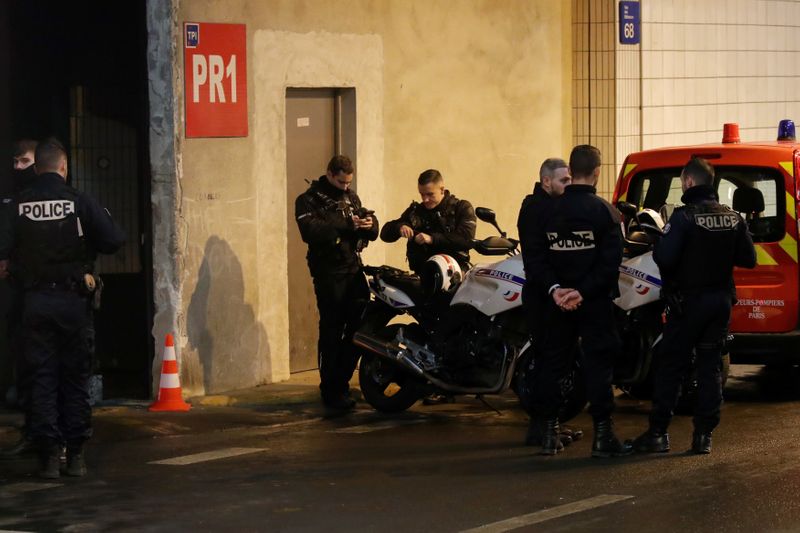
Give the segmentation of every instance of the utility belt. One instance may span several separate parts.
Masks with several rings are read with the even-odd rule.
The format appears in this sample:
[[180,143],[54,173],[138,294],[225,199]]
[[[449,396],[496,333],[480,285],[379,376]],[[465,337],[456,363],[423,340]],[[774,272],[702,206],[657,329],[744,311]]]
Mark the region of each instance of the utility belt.
[[52,282],[38,281],[26,286],[27,290],[39,291],[44,290],[62,291],[71,292],[79,292],[79,284],[74,281],[64,281]]
[[25,285],[25,290],[42,291],[44,290],[74,292],[89,299],[92,308],[96,310],[100,308],[103,288],[104,284],[101,278],[95,274],[90,273],[86,273],[80,280],[70,279],[55,281],[46,281],[38,280]]
[[691,298],[703,293],[719,292],[724,293],[731,293],[732,302],[733,304],[733,292],[730,286],[707,286],[705,287],[695,287],[678,289],[664,287],[661,291],[661,296],[665,303],[667,314],[675,317],[679,317],[683,316],[685,309],[685,303],[687,298]]

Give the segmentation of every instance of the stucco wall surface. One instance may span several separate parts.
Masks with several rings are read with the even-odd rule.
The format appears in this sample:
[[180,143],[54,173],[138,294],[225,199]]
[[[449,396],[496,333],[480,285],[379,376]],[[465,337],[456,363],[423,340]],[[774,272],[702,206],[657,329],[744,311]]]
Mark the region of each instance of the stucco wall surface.
[[[500,224],[512,234],[521,199],[531,189],[540,163],[545,157],[567,156],[571,145],[571,87],[570,2],[542,0],[390,0],[378,1],[224,0],[186,0],[177,5],[176,21],[247,23],[249,137],[231,139],[183,139],[183,124],[179,124],[180,167],[175,184],[184,231],[173,263],[179,264],[179,347],[183,385],[189,394],[214,392],[288,378],[288,336],[287,269],[307,266],[286,264],[287,226],[286,222],[285,93],[286,87],[355,87],[357,104],[359,194],[383,221],[396,217],[416,197],[416,176],[429,167],[440,169],[454,194],[497,210]],[[370,246],[365,260],[403,266],[403,244]],[[178,76],[183,74],[181,31],[176,32]],[[182,109],[182,78],[177,81],[177,109]],[[480,224],[479,237],[491,234],[489,226]]]

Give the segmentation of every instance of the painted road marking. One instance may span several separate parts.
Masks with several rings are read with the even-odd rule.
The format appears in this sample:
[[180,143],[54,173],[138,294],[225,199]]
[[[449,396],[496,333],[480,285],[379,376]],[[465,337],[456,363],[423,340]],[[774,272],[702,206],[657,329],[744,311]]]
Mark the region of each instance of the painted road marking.
[[194,454],[167,459],[157,461],[153,461],[147,464],[178,465],[186,465],[228,458],[265,451],[267,448],[242,448],[233,447],[213,451]]
[[426,422],[428,421],[424,419],[415,419],[413,420],[385,421],[369,424],[365,424],[330,430],[327,433],[353,434],[360,434],[377,431]]
[[463,531],[460,533],[500,533],[577,513],[608,505],[633,498],[629,495],[599,495],[594,497],[519,516]]
[[0,487],[0,497],[11,497],[21,493],[30,492],[46,489],[54,488],[62,486],[62,484],[56,483],[45,483],[23,482],[11,484]]

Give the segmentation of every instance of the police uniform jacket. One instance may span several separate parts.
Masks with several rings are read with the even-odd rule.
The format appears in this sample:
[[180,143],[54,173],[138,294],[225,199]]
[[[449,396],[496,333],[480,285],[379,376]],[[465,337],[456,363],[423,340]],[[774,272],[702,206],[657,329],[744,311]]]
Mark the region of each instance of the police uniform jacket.
[[741,216],[726,206],[719,204],[713,187],[702,185],[689,188],[682,197],[685,206],[676,208],[664,229],[664,235],[655,245],[653,257],[660,270],[665,287],[673,288],[686,293],[696,292],[702,290],[730,290],[733,286],[733,266],[752,268],[756,265],[756,256],[751,236]]
[[7,229],[11,231],[10,227],[6,228],[6,224],[13,224],[15,213],[17,198],[20,192],[30,187],[36,177],[34,167],[31,166],[23,170],[12,170],[8,179],[3,180],[2,187],[0,194],[0,233],[2,233]]
[[330,184],[325,174],[311,184],[308,190],[296,198],[295,215],[302,239],[308,244],[307,260],[312,277],[337,274],[352,274],[360,271],[361,263],[358,253],[366,243],[377,239],[379,225],[376,216],[372,214],[373,224],[369,229],[355,229],[351,217],[363,206],[356,193],[351,190],[344,191]]
[[517,222],[517,226],[524,268],[526,273],[526,282],[522,292],[523,303],[529,303],[531,289],[535,284],[531,275],[532,271],[532,255],[535,245],[532,244],[538,234],[543,231],[545,221],[549,215],[553,202],[551,197],[537,181],[533,193],[526,196],[522,203]]
[[380,235],[382,240],[389,243],[397,241],[401,237],[400,230],[401,226],[406,225],[412,228],[415,234],[422,233],[428,234],[432,240],[432,244],[419,244],[410,239],[407,243],[407,259],[412,270],[418,272],[430,256],[441,253],[451,255],[465,269],[470,262],[469,251],[473,244],[476,228],[476,218],[473,207],[468,201],[459,199],[446,190],[443,200],[434,209],[428,209],[418,202],[412,202],[399,218],[385,224]]
[[543,295],[557,286],[577,289],[585,299],[615,297],[619,294],[618,283],[618,270],[622,259],[623,243],[619,213],[611,204],[596,195],[596,190],[593,186],[584,184],[574,184],[567,186],[563,195],[553,200],[551,210],[544,223],[543,230],[534,235],[528,256],[531,270],[530,275]]
[[0,230],[0,259],[10,259],[12,278],[25,289],[35,289],[43,285],[57,285],[70,286],[82,282],[83,274],[93,272],[96,253],[114,253],[124,244],[125,235],[112,219],[108,212],[92,198],[68,185],[60,175],[55,173],[45,173],[36,177],[29,187],[18,193],[13,211],[14,215],[10,224]]

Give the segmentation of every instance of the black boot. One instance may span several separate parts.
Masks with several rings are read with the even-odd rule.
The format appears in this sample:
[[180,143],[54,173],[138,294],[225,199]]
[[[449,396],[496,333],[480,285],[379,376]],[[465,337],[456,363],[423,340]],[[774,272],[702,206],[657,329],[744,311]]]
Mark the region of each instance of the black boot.
[[664,453],[670,451],[669,435],[666,431],[662,431],[651,428],[633,440],[632,445],[635,451],[641,453]]
[[68,476],[77,477],[84,477],[87,473],[87,469],[85,463],[83,450],[82,446],[67,447],[66,456],[66,467],[65,472]]
[[[544,420],[535,417],[531,417],[525,439],[525,446],[541,446],[542,442],[542,436],[544,432]],[[564,447],[568,446],[573,442],[579,440],[583,437],[583,431],[580,429],[560,425],[559,436],[561,442]]]
[[632,453],[633,449],[630,443],[623,443],[614,435],[612,418],[608,418],[594,421],[594,436],[591,456],[604,458],[625,456]]
[[540,451],[540,455],[554,455],[563,450],[564,447],[561,441],[559,427],[558,419],[548,419],[543,422],[542,447]]
[[345,412],[354,409],[356,405],[356,401],[351,397],[349,393],[344,393],[336,395],[323,395],[322,397],[323,403],[325,407],[332,410]]
[[710,454],[712,447],[712,436],[711,432],[695,432],[693,435],[691,451],[696,454]]
[[60,476],[60,446],[56,445],[47,445],[40,448],[40,464],[39,477],[45,479],[58,479]]

